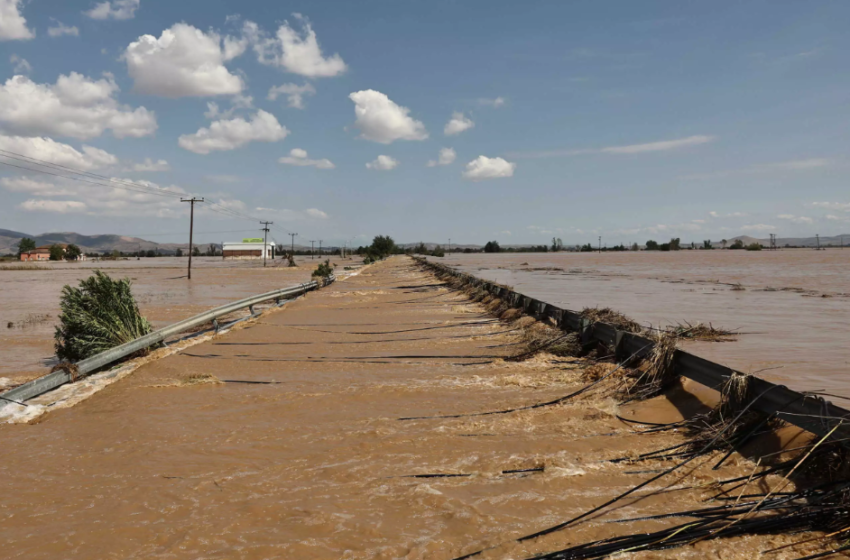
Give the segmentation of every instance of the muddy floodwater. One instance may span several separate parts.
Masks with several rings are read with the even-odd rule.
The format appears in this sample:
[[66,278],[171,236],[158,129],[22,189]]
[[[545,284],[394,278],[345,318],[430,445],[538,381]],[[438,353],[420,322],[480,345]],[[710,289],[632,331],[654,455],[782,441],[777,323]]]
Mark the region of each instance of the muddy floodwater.
[[[64,284],[78,285],[79,281],[99,269],[116,278],[129,277],[133,282],[133,291],[143,313],[155,327],[160,327],[234,300],[307,281],[319,260],[302,257],[296,258],[297,268],[284,267],[281,260],[269,261],[264,269],[261,261],[227,261],[212,257],[194,257],[193,262],[193,277],[190,283],[186,277],[187,258],[152,258],[76,263],[47,263],[23,266],[19,263],[0,264],[0,362],[0,387],[42,375],[54,364],[53,333],[59,312],[59,298]],[[342,267],[360,260],[343,260],[336,257],[334,261]]]
[[513,286],[518,292],[577,312],[586,307],[609,307],[625,313],[642,324],[661,328],[680,323],[708,323],[738,332],[735,342],[685,342],[682,347],[710,360],[781,383],[798,390],[825,390],[850,398],[850,249],[814,250],[804,249],[754,252],[725,250],[664,252],[508,254],[454,254],[442,259],[433,259],[486,279]]
[[[766,434],[713,470],[722,452],[699,457],[675,475],[654,482],[583,522],[533,538],[520,538],[560,524],[636,486],[667,461],[629,462],[627,458],[684,444],[679,432],[640,433],[641,422],[674,422],[704,409],[698,388],[682,386],[643,402],[620,406],[603,384],[571,400],[563,399],[587,383],[582,377],[592,361],[541,354],[521,361],[508,359],[522,349],[522,326],[493,319],[482,304],[475,304],[404,257],[396,257],[167,357],[146,361],[133,373],[72,407],[55,406],[30,424],[0,424],[0,559],[147,559],[448,560],[482,550],[481,559],[524,559],[592,540],[676,527],[683,519],[651,516],[727,503],[748,492],[765,492],[782,481],[774,474],[749,485],[755,466],[746,456],[764,454],[782,445],[797,447],[799,434]],[[768,558],[790,560],[823,550],[806,535],[767,534],[703,540],[679,549],[617,556],[636,560],[717,558],[743,560],[759,557],[760,552],[788,545]],[[31,400],[31,406],[49,407],[50,394]]]

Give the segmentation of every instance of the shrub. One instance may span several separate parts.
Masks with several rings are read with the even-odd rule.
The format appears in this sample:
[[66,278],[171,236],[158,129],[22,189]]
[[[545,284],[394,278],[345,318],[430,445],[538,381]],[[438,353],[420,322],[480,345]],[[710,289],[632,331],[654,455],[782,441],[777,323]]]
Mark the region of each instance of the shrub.
[[57,358],[66,361],[78,361],[133,340],[151,332],[151,327],[147,320],[142,316],[131,292],[131,283],[129,279],[114,280],[99,270],[94,275],[81,281],[79,287],[75,288],[67,284],[63,289],[60,302],[61,314],[55,332],[55,347]]
[[54,261],[61,261],[64,257],[65,251],[61,245],[55,244],[50,247],[49,260]]
[[501,251],[501,247],[497,241],[488,241],[484,247],[484,253],[497,253]]
[[320,277],[326,279],[333,275],[334,269],[330,262],[328,258],[324,263],[320,263],[316,269],[311,273],[313,278]]
[[64,258],[69,261],[74,261],[80,258],[82,253],[81,249],[77,245],[73,244],[69,244],[66,249],[64,253]]
[[753,243],[749,245],[746,248],[747,251],[761,251],[762,249],[762,245],[758,243]]
[[729,248],[729,249],[734,250],[740,250],[745,248],[745,247],[742,240],[738,239],[734,241],[734,242]]

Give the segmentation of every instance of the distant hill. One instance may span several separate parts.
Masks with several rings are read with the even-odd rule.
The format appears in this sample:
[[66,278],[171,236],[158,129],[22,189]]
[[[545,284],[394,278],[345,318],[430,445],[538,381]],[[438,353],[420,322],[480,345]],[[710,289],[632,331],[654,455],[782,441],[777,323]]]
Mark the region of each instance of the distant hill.
[[[158,243],[135,237],[108,234],[96,235],[85,235],[72,232],[53,232],[36,235],[4,229],[0,229],[0,254],[17,253],[17,246],[23,237],[33,238],[38,246],[59,243],[74,244],[79,246],[86,253],[101,253],[116,250],[123,252],[129,252],[154,250],[164,255],[174,254],[179,247],[184,252],[188,250],[188,243]],[[198,244],[203,251],[209,244]],[[219,248],[220,244],[214,244]]]

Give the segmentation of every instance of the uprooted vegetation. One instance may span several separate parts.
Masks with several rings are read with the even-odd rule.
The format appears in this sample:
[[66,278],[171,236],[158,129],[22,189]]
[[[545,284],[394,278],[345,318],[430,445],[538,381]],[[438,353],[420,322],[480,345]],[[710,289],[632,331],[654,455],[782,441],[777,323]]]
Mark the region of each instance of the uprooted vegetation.
[[[836,418],[827,426],[827,416],[811,417],[812,424],[821,426],[822,437],[795,428],[801,435],[779,444],[777,434],[793,428],[780,419],[784,408],[772,413],[760,412],[755,405],[770,389],[753,390],[754,377],[735,372],[719,390],[717,402],[678,421],[659,424],[616,416],[629,427],[642,426],[637,433],[677,432],[685,438],[680,444],[638,455],[609,459],[613,463],[649,462],[661,467],[639,472],[656,473],[617,496],[570,519],[512,541],[521,542],[564,529],[592,517],[603,516],[624,499],[673,474],[682,475],[701,458],[712,462],[714,472],[721,468],[736,451],[754,459],[750,475],[716,480],[707,488],[717,492],[704,507],[689,511],[671,511],[655,516],[621,520],[617,522],[684,517],[687,521],[652,532],[642,531],[579,544],[534,557],[557,559],[601,559],[627,552],[663,550],[692,545],[702,540],[777,533],[802,535],[793,543],[763,552],[770,553],[802,544],[819,543],[827,552],[796,554],[797,560],[811,560],[850,550],[850,450],[847,446],[848,434],[838,432],[844,421]],[[650,339],[645,352],[615,357],[613,351],[597,343],[582,346],[579,333],[563,331],[519,312],[483,290],[447,274],[443,279],[487,306],[489,311],[520,330],[521,348],[512,358],[521,361],[540,353],[581,357],[583,387],[552,401],[469,415],[517,413],[546,406],[558,406],[591,394],[613,396],[620,406],[659,397],[672,400],[677,392],[687,392],[676,369],[676,347],[679,340],[733,341],[735,332],[699,323],[674,325],[665,330],[641,330],[637,323],[608,309],[585,310],[581,317],[610,324]],[[780,448],[774,452],[751,452],[768,441]]]
[[644,330],[637,322],[625,315],[608,307],[602,308],[595,307],[593,308],[584,308],[580,314],[582,318],[595,322],[600,322],[612,325],[619,330],[632,333],[640,333]]

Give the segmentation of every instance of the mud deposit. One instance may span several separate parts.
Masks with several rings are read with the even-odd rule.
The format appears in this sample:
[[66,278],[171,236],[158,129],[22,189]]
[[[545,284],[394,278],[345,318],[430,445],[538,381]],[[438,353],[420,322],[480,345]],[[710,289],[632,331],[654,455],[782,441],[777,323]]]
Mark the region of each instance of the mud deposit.
[[662,252],[453,255],[439,261],[482,278],[513,286],[517,291],[567,309],[580,310],[586,307],[610,307],[626,314],[645,326],[665,327],[679,323],[708,323],[737,332],[736,341],[719,343],[684,342],[682,347],[703,357],[747,373],[752,373],[799,390],[824,390],[850,398],[850,258],[850,249],[812,250],[802,249],[754,252],[729,250]]
[[[133,290],[142,311],[156,328],[186,318],[210,308],[245,297],[307,281],[319,261],[301,257],[297,258],[298,268],[285,268],[278,259],[264,269],[260,261],[227,261],[212,257],[194,257],[193,262],[193,278],[190,283],[186,278],[186,258],[156,258],[74,263],[42,263],[31,265],[32,270],[15,270],[21,263],[0,265],[0,342],[3,360],[0,364],[0,388],[5,384],[14,385],[46,373],[54,363],[53,334],[59,311],[59,299],[63,285],[78,285],[80,280],[89,276],[95,268],[118,278],[130,277],[133,282]],[[334,259],[341,266],[360,261]]]
[[[520,363],[503,360],[517,352],[518,334],[513,325],[493,320],[484,310],[399,256],[260,318],[256,323],[144,366],[75,407],[48,413],[35,425],[0,425],[0,541],[2,558],[126,558],[449,559],[487,547],[481,558],[524,558],[589,540],[674,526],[682,519],[659,519],[613,524],[609,521],[714,505],[715,481],[753,473],[754,463],[738,455],[713,472],[718,455],[703,456],[672,477],[659,480],[599,515],[564,530],[518,544],[515,539],[569,519],[650,478],[644,471],[666,467],[669,462],[614,463],[609,460],[682,444],[679,433],[637,434],[644,426],[618,421],[613,413],[638,421],[668,422],[702,407],[700,400],[660,397],[631,407],[618,407],[607,393],[596,391],[559,405],[495,415],[403,420],[399,418],[494,411],[556,399],[577,390],[586,361],[542,355]],[[625,554],[630,558],[755,558],[761,551],[808,538],[809,534],[706,540],[679,550]],[[815,543],[776,552],[770,558],[793,559],[817,550]]]

